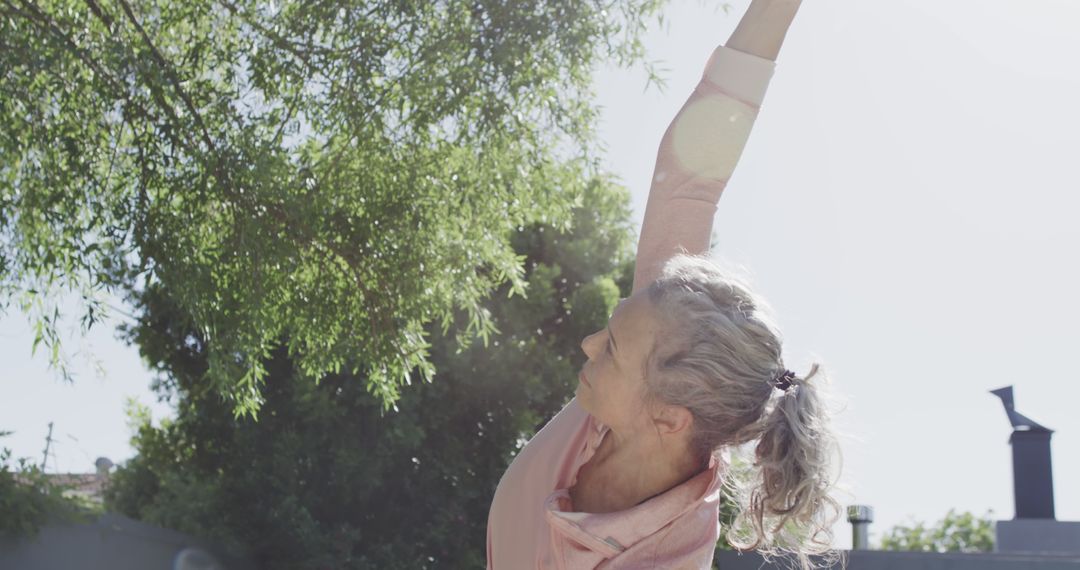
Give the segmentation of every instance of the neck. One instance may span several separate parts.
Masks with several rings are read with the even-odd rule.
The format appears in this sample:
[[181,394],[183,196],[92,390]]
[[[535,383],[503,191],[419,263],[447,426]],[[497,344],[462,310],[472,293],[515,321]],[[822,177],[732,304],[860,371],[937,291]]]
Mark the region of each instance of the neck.
[[612,428],[604,443],[610,442],[608,449],[598,449],[598,462],[610,476],[608,482],[609,493],[633,504],[637,504],[679,485],[702,471],[705,466],[692,453],[684,439],[672,436],[665,437],[655,434],[619,432]]

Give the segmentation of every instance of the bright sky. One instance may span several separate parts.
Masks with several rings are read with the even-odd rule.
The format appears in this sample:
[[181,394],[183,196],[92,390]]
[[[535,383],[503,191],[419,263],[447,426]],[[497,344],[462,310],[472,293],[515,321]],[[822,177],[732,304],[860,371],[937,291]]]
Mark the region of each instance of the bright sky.
[[[791,28],[750,142],[720,204],[715,226],[722,256],[749,269],[776,312],[786,338],[786,364],[801,375],[814,359],[826,365],[843,406],[836,423],[844,435],[843,503],[870,504],[876,509],[872,537],[890,526],[914,520],[935,521],[953,507],[1006,519],[1013,517],[1009,424],[1000,404],[987,390],[1015,384],[1018,410],[1052,429],[1057,516],[1063,520],[1080,520],[1080,490],[1063,483],[1080,477],[1080,425],[1070,403],[1080,401],[1080,377],[1071,361],[1078,339],[1080,275],[1075,258],[1080,237],[1077,157],[1080,151],[1080,79],[1074,56],[1080,52],[1080,5],[1072,0],[890,0],[806,0]],[[149,392],[150,377],[134,350],[115,341],[109,326],[96,327],[84,342],[74,335],[68,345],[78,380],[69,387],[47,369],[45,353],[30,358],[31,335],[23,317],[15,311],[0,320],[0,430],[15,430],[0,445],[40,463],[49,421],[55,422],[48,471],[91,471],[97,455],[119,462],[133,455],[121,407],[129,395],[151,406],[156,420],[172,413]],[[666,31],[655,26],[646,41],[651,59],[662,59],[669,85],[665,93],[645,86],[644,72],[602,70],[596,84],[610,166],[633,192],[636,221],[640,224],[658,144],[665,128],[696,83],[713,48],[727,39],[749,1],[733,0],[731,14],[701,0],[671,0]],[[86,348],[104,364],[100,378],[85,358]],[[839,524],[837,546],[850,546],[849,526]]]

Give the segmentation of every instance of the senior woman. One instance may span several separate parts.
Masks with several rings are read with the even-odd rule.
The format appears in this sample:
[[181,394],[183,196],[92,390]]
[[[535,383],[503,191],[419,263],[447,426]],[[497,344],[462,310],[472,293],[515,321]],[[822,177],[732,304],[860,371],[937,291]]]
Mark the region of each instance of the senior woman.
[[[661,141],[638,246],[632,294],[618,304],[605,327],[581,342],[588,359],[580,373],[576,396],[526,444],[502,477],[491,505],[487,531],[487,568],[496,570],[541,569],[709,568],[720,533],[719,502],[722,491],[738,504],[740,514],[726,535],[737,548],[793,552],[802,566],[808,566],[807,553],[827,550],[838,504],[829,496],[833,440],[817,386],[809,380],[819,375],[816,364],[804,378],[784,368],[781,352],[782,338],[762,299],[738,278],[728,275],[706,257],[715,208],[744,148],[774,70],[776,57],[801,0],[753,0],[730,40],[712,53],[699,84],[670,124]],[[726,447],[748,443],[755,445],[751,477],[737,481],[727,473]]]

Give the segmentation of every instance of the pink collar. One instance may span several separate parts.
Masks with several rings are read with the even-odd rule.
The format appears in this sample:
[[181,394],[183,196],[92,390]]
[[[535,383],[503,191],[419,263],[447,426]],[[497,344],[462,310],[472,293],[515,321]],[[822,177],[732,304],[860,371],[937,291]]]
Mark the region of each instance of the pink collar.
[[[681,484],[629,509],[608,513],[587,513],[571,511],[572,505],[567,488],[558,489],[549,496],[545,504],[546,517],[553,528],[593,550],[612,556],[642,539],[657,532],[679,517],[699,508],[717,509],[723,477],[729,464],[720,450],[711,456],[708,468]],[[596,429],[590,431],[587,445],[575,467],[575,482],[577,469],[591,458],[609,429],[590,415],[589,419]]]

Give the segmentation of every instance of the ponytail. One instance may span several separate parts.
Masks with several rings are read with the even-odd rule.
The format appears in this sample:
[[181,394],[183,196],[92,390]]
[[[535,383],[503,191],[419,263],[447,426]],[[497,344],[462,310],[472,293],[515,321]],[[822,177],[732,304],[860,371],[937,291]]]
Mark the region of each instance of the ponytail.
[[833,452],[836,446],[820,384],[824,375],[816,363],[804,379],[788,373],[782,365],[782,336],[766,302],[735,269],[727,270],[706,255],[678,254],[667,261],[659,278],[648,287],[648,296],[669,332],[650,349],[643,366],[647,398],[688,409],[694,417],[690,446],[694,453],[703,458],[723,447],[737,448],[757,441],[752,466],[733,461],[724,480],[725,492],[740,511],[726,534],[729,544],[741,550],[755,549],[767,557],[782,552],[791,554],[803,570],[814,567],[808,555],[827,554],[826,561],[838,558],[831,550],[832,524],[840,516],[840,506],[830,495]]
[[755,428],[760,434],[755,450],[755,470],[748,481],[729,480],[729,492],[742,509],[727,532],[728,541],[739,550],[755,549],[766,556],[788,552],[795,555],[799,568],[806,569],[815,567],[807,555],[824,553],[831,565],[837,555],[831,554],[832,526],[840,514],[840,504],[828,494],[832,486],[832,460],[837,441],[829,426],[828,413],[818,387],[809,380],[823,375],[815,363],[806,378],[795,378],[788,389],[778,395],[772,408]]

